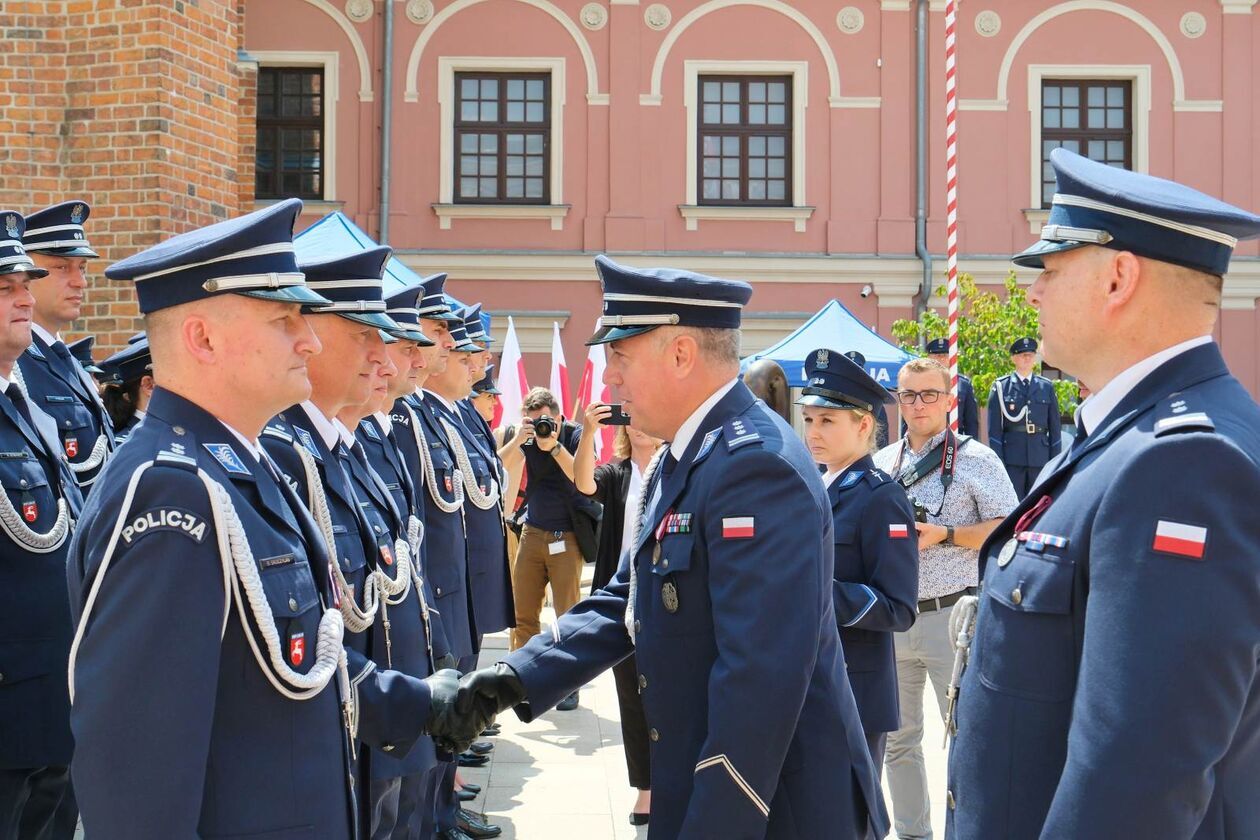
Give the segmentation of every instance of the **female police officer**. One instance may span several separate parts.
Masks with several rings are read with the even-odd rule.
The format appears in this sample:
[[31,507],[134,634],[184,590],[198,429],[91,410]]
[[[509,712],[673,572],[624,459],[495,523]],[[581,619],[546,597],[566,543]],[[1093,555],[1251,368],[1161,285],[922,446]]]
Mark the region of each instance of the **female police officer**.
[[848,673],[870,751],[877,768],[881,767],[887,734],[900,726],[893,633],[907,630],[915,621],[918,580],[917,536],[912,507],[902,487],[873,465],[872,456],[875,430],[874,407],[892,400],[888,393],[858,365],[838,352],[819,348],[806,359],[807,384],[800,399],[805,427],[804,440],[815,460],[825,468],[824,480],[832,507],[835,547],[833,601]]

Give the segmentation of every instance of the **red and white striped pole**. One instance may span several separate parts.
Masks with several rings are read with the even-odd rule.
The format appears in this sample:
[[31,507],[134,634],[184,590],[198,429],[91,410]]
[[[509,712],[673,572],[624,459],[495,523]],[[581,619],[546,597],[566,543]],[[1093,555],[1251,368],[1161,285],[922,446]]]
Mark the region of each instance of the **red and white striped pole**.
[[949,415],[950,427],[956,434],[958,428],[958,335],[959,297],[957,259],[958,242],[957,231],[957,139],[956,116],[957,97],[956,92],[956,46],[957,0],[947,0],[945,14],[946,45],[945,50],[946,75],[945,80],[946,106],[947,252],[948,353],[951,397],[951,407]]

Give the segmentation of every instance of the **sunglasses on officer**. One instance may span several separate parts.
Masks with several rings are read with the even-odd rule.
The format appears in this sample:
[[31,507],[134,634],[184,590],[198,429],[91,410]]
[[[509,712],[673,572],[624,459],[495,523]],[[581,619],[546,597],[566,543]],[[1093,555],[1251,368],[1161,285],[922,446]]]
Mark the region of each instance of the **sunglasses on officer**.
[[944,395],[944,391],[933,389],[921,390],[923,391],[901,390],[897,391],[897,398],[899,403],[904,406],[909,406],[913,405],[916,399],[920,399],[925,405],[930,405],[935,403]]

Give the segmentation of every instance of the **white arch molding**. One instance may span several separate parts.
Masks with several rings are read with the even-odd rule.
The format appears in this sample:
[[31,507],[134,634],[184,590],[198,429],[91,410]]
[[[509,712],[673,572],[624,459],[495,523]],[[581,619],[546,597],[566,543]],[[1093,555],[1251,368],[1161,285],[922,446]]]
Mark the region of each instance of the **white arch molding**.
[[670,30],[658,50],[653,65],[649,92],[640,96],[640,105],[660,105],[662,97],[661,89],[665,63],[673,46],[686,30],[704,16],[723,9],[740,6],[758,7],[776,12],[790,19],[809,35],[819,50],[826,66],[829,84],[829,102],[832,107],[879,107],[879,99],[875,97],[842,97],[840,93],[840,82],[838,64],[833,51],[823,34],[811,19],[790,5],[779,0],[709,0],[686,14]]
[[1134,23],[1147,33],[1160,49],[1168,65],[1173,83],[1175,111],[1222,111],[1221,100],[1186,100],[1184,74],[1176,52],[1166,35],[1148,18],[1131,7],[1109,0],[1069,0],[1046,9],[1029,20],[1014,37],[1008,46],[999,70],[996,97],[991,100],[960,100],[960,108],[964,110],[982,110],[1005,111],[1008,103],[1007,95],[1009,78],[1016,57],[1020,49],[1036,30],[1051,20],[1070,13],[1082,11],[1097,11],[1115,14]]
[[359,100],[365,102],[373,101],[374,96],[372,88],[372,72],[366,49],[353,24],[342,12],[325,0],[302,0],[321,11],[334,20],[344,33],[349,41],[355,53],[359,69],[360,85],[358,96]]
[[[561,24],[576,44],[584,64],[587,82],[587,102],[593,105],[608,105],[609,95],[598,91],[598,73],[593,51],[575,22],[549,0],[513,0],[543,11]],[[418,74],[421,60],[426,46],[441,25],[463,10],[488,0],[456,0],[436,15],[424,28],[413,45],[409,58],[406,75],[405,102],[419,102]]]

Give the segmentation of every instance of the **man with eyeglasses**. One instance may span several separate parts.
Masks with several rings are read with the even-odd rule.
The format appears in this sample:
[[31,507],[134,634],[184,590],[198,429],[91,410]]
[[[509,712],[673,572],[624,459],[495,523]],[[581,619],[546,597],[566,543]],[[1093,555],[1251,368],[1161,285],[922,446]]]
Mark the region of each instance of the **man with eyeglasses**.
[[907,428],[905,437],[878,451],[874,464],[902,484],[914,504],[919,540],[919,584],[918,619],[908,631],[894,634],[902,728],[889,735],[885,760],[894,814],[895,835],[903,840],[932,838],[928,784],[922,748],[925,679],[931,680],[943,719],[946,711],[946,694],[955,658],[949,630],[949,609],[964,595],[973,594],[978,581],[978,550],[988,535],[1018,503],[1018,499],[1002,462],[992,450],[966,435],[956,435],[948,429],[949,373],[940,363],[927,357],[909,361],[899,372],[897,396]]

